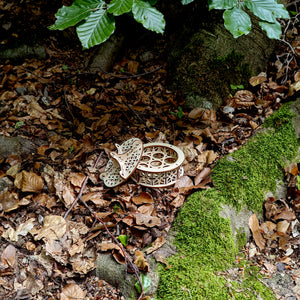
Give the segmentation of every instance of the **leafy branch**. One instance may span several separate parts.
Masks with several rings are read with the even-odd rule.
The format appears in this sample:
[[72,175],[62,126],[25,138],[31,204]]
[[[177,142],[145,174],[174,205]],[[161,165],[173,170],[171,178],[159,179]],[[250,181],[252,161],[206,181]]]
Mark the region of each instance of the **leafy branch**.
[[[63,6],[56,12],[56,22],[48,28],[52,30],[63,30],[71,26],[76,26],[77,34],[84,49],[90,48],[107,40],[115,32],[115,17],[125,14],[130,14],[137,22],[142,24],[147,29],[158,33],[163,34],[165,27],[165,22],[164,15],[158,10],[155,7],[157,0],[111,0],[108,4],[103,0],[75,0],[71,6]],[[232,34],[236,38],[242,35],[247,35],[251,30],[251,20],[249,13],[253,14],[260,19],[259,24],[270,39],[280,39],[281,35],[281,26],[277,19],[284,18],[289,19],[289,14],[283,4],[278,4],[276,0],[208,0],[209,6],[209,10],[215,9],[224,10],[223,17],[224,21],[224,25]],[[187,5],[195,0],[181,0],[182,5]]]

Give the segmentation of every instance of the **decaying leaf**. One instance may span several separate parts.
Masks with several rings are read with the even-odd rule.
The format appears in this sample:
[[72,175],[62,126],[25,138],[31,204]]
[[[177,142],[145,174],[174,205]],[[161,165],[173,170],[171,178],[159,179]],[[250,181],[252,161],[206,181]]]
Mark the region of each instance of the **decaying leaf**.
[[148,227],[150,227],[159,226],[161,223],[160,219],[157,217],[146,215],[139,213],[133,213],[134,218],[135,216],[135,221],[137,225],[144,225]]
[[141,251],[137,250],[135,253],[135,258],[134,262],[139,269],[145,272],[148,272],[149,270],[149,264],[144,256],[144,253]]
[[262,236],[259,230],[259,224],[257,218],[255,214],[253,214],[249,219],[249,226],[252,232],[253,237],[256,244],[260,249],[261,250],[263,250],[265,248],[265,244],[266,242],[264,238]]
[[146,192],[142,192],[138,197],[132,197],[132,202],[137,205],[149,203],[149,204],[154,203],[153,197],[150,194]]
[[67,225],[66,221],[63,217],[55,215],[49,215],[44,218],[44,222],[43,227],[39,230],[36,231],[35,240],[39,240],[40,239],[45,238],[49,240],[58,240],[66,233]]
[[17,242],[18,240],[18,236],[26,236],[33,228],[36,222],[37,221],[33,218],[29,218],[25,223],[21,223],[15,230],[11,227],[10,227],[3,233],[2,237],[7,239],[13,242]]
[[17,194],[19,193],[6,191],[0,194],[0,210],[3,210],[4,212],[8,212],[12,210],[16,209],[20,206],[19,203],[19,195]]
[[145,250],[146,254],[149,254],[163,246],[165,244],[166,240],[162,235],[161,237],[159,237],[154,241],[150,247]]
[[1,262],[2,266],[7,267],[14,267],[16,263],[16,249],[13,245],[9,244],[3,251],[1,257]]
[[278,221],[277,227],[277,231],[278,235],[283,236],[287,233],[288,227],[289,229],[290,223],[288,221],[284,220],[279,222]]
[[80,173],[70,173],[69,178],[69,179],[72,184],[73,185],[79,187],[81,187],[84,179],[85,179],[86,176],[84,174]]
[[60,300],[77,300],[82,299],[84,300],[86,295],[87,291],[83,291],[77,284],[73,283],[69,284],[63,288],[61,293],[60,296]]
[[249,82],[252,86],[256,86],[262,83],[263,82],[267,81],[267,74],[265,73],[260,73],[260,74],[256,76],[252,76],[249,80]]
[[43,179],[38,175],[32,172],[22,171],[16,175],[15,181],[14,183],[16,187],[20,189],[24,192],[28,192],[39,193],[42,189],[44,185]]

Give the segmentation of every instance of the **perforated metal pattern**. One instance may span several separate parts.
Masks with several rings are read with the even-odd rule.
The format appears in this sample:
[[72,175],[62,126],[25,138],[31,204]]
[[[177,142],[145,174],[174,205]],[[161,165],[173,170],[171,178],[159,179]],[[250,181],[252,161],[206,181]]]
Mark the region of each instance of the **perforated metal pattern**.
[[181,166],[185,158],[183,152],[178,148],[172,145],[163,143],[150,143],[143,146],[142,141],[136,138],[132,138],[121,145],[116,144],[117,152],[110,152],[111,159],[108,163],[104,174],[100,175],[104,182],[107,187],[113,187],[122,183],[131,176],[135,181],[141,185],[149,187],[165,187],[174,184],[183,174],[183,169]]
[[142,185],[150,187],[163,187],[171,185],[175,183],[183,174],[183,169],[181,166],[184,160],[184,155],[182,151],[178,148],[172,145],[167,144],[163,143],[150,143],[144,145],[144,151],[140,162],[134,174],[133,175],[133,179]]
[[104,182],[107,187],[115,187],[126,181],[119,175],[120,169],[120,167],[116,160],[109,160],[106,166],[105,171],[105,172],[100,175],[100,177]]

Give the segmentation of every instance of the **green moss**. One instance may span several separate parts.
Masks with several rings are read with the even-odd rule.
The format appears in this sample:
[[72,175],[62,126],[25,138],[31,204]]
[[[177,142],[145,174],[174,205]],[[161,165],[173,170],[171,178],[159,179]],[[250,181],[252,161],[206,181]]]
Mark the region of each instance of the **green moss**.
[[282,180],[284,175],[282,171],[285,161],[290,159],[297,154],[298,141],[292,123],[292,115],[287,106],[284,106],[267,120],[264,127],[268,129],[258,134],[253,138],[243,147],[231,155],[225,157],[219,161],[213,171],[213,181],[217,188],[222,192],[227,204],[231,204],[239,210],[245,203],[249,209],[256,212],[262,212],[262,201],[267,191],[275,191],[276,187],[276,180]]
[[[292,115],[287,106],[284,106],[265,121],[265,130],[257,134],[243,147],[230,156],[225,157],[218,162],[213,170],[213,178],[216,188],[204,191],[197,192],[190,196],[178,215],[174,227],[176,234],[175,243],[178,249],[178,253],[167,260],[171,268],[167,270],[160,265],[160,283],[156,297],[164,299],[218,299],[222,300],[229,299],[234,295],[235,299],[257,299],[259,294],[262,299],[275,299],[273,293],[264,285],[260,283],[258,269],[253,267],[248,261],[241,259],[238,265],[234,263],[238,250],[246,241],[245,233],[240,232],[237,236],[237,245],[234,244],[229,219],[225,219],[219,216],[221,204],[229,204],[238,209],[246,205],[255,212],[261,212],[266,191],[275,191],[276,181],[283,178],[282,168],[286,160],[290,160],[296,154],[299,144],[292,125]],[[225,275],[218,272],[233,267],[239,270],[245,270],[238,276],[232,279],[229,274]]]
[[246,233],[241,229],[239,230],[238,231],[236,235],[236,245],[239,250],[241,250],[244,245],[246,244],[247,240]]

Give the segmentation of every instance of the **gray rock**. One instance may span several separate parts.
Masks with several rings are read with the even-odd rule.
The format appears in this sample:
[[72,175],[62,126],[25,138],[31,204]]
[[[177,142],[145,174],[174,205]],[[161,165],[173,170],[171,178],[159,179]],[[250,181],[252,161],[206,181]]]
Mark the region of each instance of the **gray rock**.
[[279,262],[276,267],[277,267],[277,271],[279,272],[283,272],[285,269],[285,265],[283,263]]
[[238,212],[237,213],[236,209],[231,206],[225,205],[222,204],[222,207],[220,212],[219,215],[224,218],[229,218],[231,221],[231,228],[235,242],[236,246],[239,246],[238,240],[239,236],[244,235],[248,241],[250,236],[250,232],[248,223],[250,216],[254,213],[250,211],[245,207],[243,208]]

